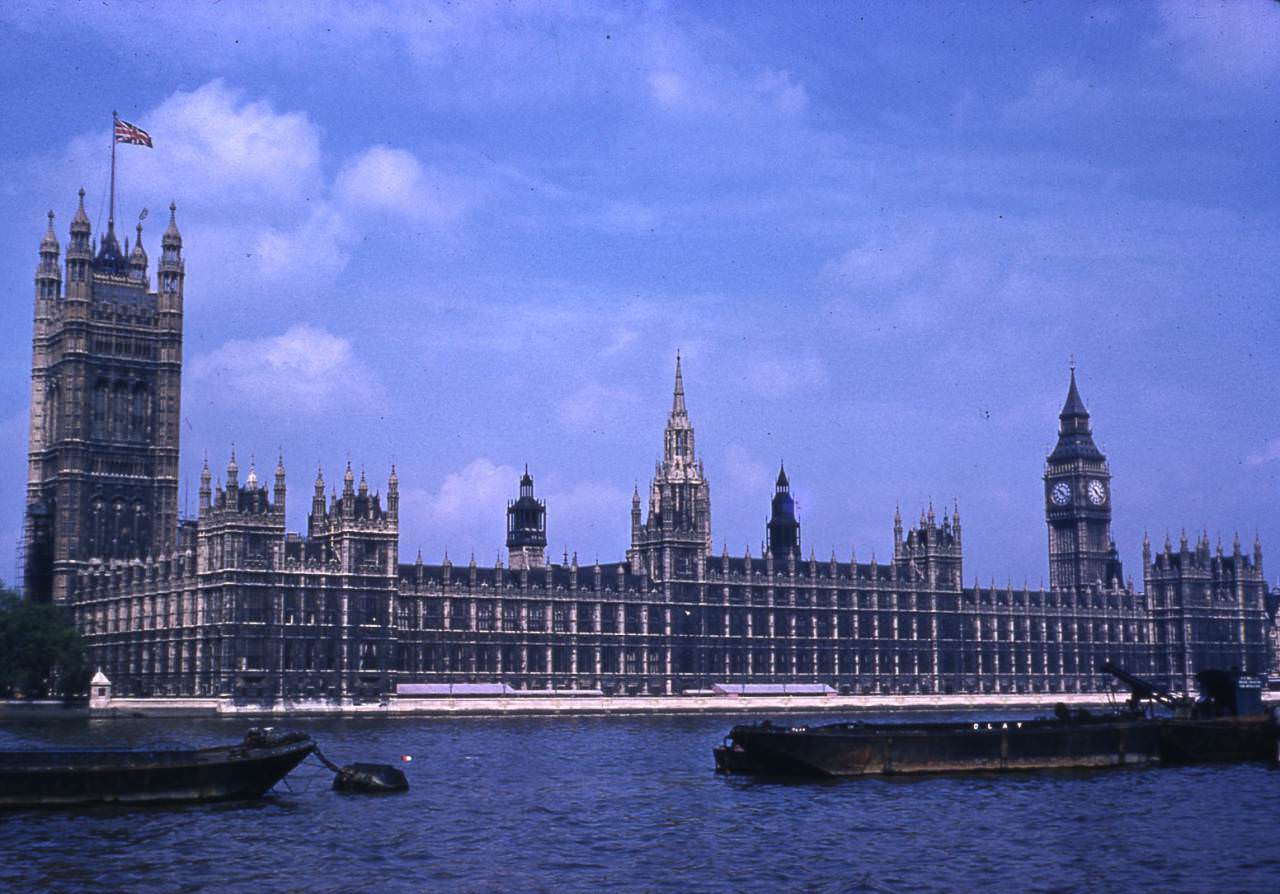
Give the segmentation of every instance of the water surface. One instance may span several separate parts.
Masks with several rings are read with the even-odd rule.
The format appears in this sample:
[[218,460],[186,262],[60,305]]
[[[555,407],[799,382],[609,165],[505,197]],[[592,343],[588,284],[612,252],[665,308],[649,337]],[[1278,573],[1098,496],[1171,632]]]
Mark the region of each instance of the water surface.
[[[1023,890],[1060,891],[1276,892],[1280,884],[1280,771],[1262,766],[1137,769],[823,782],[776,782],[715,775],[710,752],[735,720],[724,717],[299,720],[288,725],[309,731],[333,760],[390,762],[411,753],[409,794],[373,798],[331,792],[331,774],[308,761],[262,802],[197,806],[0,812],[0,891],[310,892],[521,891],[787,891],[846,892]],[[9,722],[0,729],[0,747],[155,743],[221,744],[240,738],[247,723],[224,720]]]

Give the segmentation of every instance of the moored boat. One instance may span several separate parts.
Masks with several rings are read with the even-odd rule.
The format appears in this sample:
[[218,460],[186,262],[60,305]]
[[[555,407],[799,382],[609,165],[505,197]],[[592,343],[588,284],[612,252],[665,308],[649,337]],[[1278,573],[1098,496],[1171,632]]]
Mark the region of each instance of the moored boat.
[[951,772],[1029,770],[1071,767],[1101,767],[1150,764],[1159,760],[1160,732],[1158,724],[1138,719],[1063,712],[1063,716],[1049,719],[964,722],[887,723],[848,722],[809,726],[778,725],[769,721],[734,727],[723,745],[715,749],[717,769],[723,772],[750,772],[781,775],[848,776],[913,774]]
[[49,806],[111,802],[128,803],[195,802],[258,798],[267,792],[316,748],[310,736],[302,732],[285,733],[251,730],[240,744],[197,749],[173,749],[0,750],[0,807]]
[[787,775],[849,776],[1130,766],[1156,763],[1181,764],[1280,760],[1280,718],[1263,710],[1260,680],[1234,671],[1204,671],[1197,675],[1201,695],[1195,702],[1107,663],[1101,667],[1129,685],[1132,694],[1127,706],[1113,713],[1097,715],[1059,705],[1053,718],[954,722],[882,723],[845,722],[810,726],[780,725],[771,721],[735,726],[714,753],[718,772]]

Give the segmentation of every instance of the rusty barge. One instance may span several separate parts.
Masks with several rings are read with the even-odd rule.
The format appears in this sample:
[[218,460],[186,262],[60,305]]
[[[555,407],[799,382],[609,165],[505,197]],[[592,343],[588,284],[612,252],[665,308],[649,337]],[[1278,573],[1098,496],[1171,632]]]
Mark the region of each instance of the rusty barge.
[[104,803],[164,803],[218,801],[261,797],[316,749],[314,741],[306,733],[274,733],[252,730],[240,744],[198,749],[169,749],[147,750],[113,749],[0,751],[0,807],[36,807]]
[[1127,705],[1118,712],[1100,716],[1059,706],[1054,717],[1031,720],[987,720],[956,722],[885,723],[847,722],[811,726],[776,724],[768,720],[734,727],[721,745],[714,749],[716,768],[720,772],[841,777],[853,776],[1113,767],[1214,762],[1275,761],[1280,743],[1280,725],[1275,714],[1262,711],[1260,680],[1234,672],[1206,671],[1197,676],[1202,696],[1195,702],[1173,695],[1108,663],[1103,667],[1128,685],[1132,693]]

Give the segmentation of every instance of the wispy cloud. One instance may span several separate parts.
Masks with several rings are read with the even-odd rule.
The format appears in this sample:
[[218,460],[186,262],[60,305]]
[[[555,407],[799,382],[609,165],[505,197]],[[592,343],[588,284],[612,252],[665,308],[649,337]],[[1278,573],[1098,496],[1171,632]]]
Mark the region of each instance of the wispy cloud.
[[1252,78],[1265,78],[1280,72],[1280,17],[1273,2],[1221,2],[1217,0],[1162,0],[1159,8],[1164,29],[1152,41],[1157,45],[1172,45],[1182,53],[1184,67],[1195,74],[1230,81]]
[[558,406],[559,419],[566,429],[577,434],[611,432],[619,428],[621,422],[633,413],[639,402],[638,397],[633,391],[621,387],[590,382],[565,397]]
[[1247,456],[1245,461],[1250,465],[1257,466],[1267,464],[1273,462],[1280,461],[1280,437],[1269,440],[1262,449]]
[[368,366],[356,357],[350,340],[301,323],[280,335],[256,339],[232,340],[212,352],[195,357],[190,366],[192,380],[203,400],[257,415],[275,416],[284,405],[292,413],[318,415],[339,409],[368,408],[381,398],[381,386]]

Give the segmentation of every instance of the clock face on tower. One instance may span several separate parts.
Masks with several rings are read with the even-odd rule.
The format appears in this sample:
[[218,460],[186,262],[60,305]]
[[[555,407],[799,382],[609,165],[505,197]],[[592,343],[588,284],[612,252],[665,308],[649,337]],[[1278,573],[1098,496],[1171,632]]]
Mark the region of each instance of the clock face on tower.
[[1105,486],[1102,481],[1096,479],[1089,482],[1087,489],[1088,498],[1093,505],[1102,505],[1106,499],[1106,491]]
[[1064,506],[1070,503],[1071,499],[1071,486],[1066,482],[1058,482],[1053,487],[1051,493],[1052,502],[1056,505],[1060,506]]

